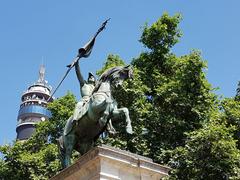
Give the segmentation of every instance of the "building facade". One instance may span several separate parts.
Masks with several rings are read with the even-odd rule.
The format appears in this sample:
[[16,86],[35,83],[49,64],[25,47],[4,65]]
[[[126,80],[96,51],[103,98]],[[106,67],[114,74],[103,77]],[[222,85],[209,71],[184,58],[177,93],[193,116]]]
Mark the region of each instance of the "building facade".
[[51,96],[51,85],[50,87],[45,79],[45,68],[42,64],[39,71],[39,79],[24,92],[21,98],[21,103],[17,119],[17,125],[16,129],[17,135],[17,140],[26,140],[31,137],[31,136],[35,130],[35,124],[39,122],[47,120],[51,117],[51,113],[47,108],[47,106],[48,102],[52,102],[54,100]]

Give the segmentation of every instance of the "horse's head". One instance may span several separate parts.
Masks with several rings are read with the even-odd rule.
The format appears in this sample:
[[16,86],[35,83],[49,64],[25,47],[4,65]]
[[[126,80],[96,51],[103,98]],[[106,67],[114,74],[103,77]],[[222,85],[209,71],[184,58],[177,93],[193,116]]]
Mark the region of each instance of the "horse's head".
[[127,79],[131,78],[132,80],[133,76],[133,71],[131,65],[129,65],[122,67],[122,68],[119,72],[120,78],[124,80]]
[[120,66],[119,70],[114,73],[112,77],[113,77],[112,80],[112,85],[114,85],[116,87],[121,86],[124,80],[128,79],[132,79],[133,77],[133,71],[130,65],[127,66],[121,67]]
[[122,85],[122,84],[124,80],[133,78],[133,71],[131,66],[129,65],[127,66],[118,66],[111,68],[107,70],[101,75],[95,88],[93,92],[96,92],[98,90],[102,83],[108,83],[112,86],[114,87],[118,87],[118,86]]
[[114,67],[108,70],[104,73],[107,76],[106,80],[110,82],[111,86],[116,87],[121,86],[124,80],[128,79],[133,77],[133,71],[130,65],[126,66],[120,66]]

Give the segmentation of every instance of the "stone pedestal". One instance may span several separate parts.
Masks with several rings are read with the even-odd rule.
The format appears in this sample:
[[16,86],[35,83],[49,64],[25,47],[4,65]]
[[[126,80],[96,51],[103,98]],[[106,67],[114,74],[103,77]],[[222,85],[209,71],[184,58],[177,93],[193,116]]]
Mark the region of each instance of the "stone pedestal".
[[154,163],[151,159],[128,152],[107,146],[103,145],[104,146],[99,146],[94,148],[84,155],[79,158],[74,164],[69,167],[65,169],[55,176],[50,179],[52,180],[158,180],[162,177],[167,176],[170,168]]

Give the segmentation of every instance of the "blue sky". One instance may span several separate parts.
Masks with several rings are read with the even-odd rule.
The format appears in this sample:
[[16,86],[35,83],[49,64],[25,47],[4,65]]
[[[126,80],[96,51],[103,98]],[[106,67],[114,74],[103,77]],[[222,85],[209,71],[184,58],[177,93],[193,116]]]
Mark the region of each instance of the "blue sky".
[[[86,77],[88,71],[94,72],[101,67],[108,54],[117,54],[129,64],[132,58],[137,57],[144,48],[138,41],[141,34],[141,28],[146,22],[150,25],[154,22],[166,11],[170,14],[181,13],[183,17],[180,27],[183,33],[183,36],[178,44],[171,50],[178,55],[188,54],[193,49],[201,50],[203,58],[208,62],[207,76],[209,81],[213,86],[221,88],[216,93],[225,97],[233,97],[240,77],[240,63],[238,54],[240,51],[239,41],[240,43],[240,13],[239,9],[240,5],[240,1],[234,0],[229,1],[225,0],[210,0],[192,1],[188,0],[182,1],[157,0],[147,1],[132,0],[112,1],[108,0],[100,1],[90,1],[70,0],[66,1],[54,0],[44,0],[40,1],[24,0],[18,1],[11,0],[5,1],[1,0],[0,5],[0,65],[1,69],[0,74],[1,87],[0,100],[1,98],[0,119],[1,123],[0,130],[0,144],[9,143],[17,137],[15,131],[21,95],[26,89],[30,85],[38,79],[38,71],[42,61],[46,67],[46,78],[51,86],[55,87],[66,70],[66,65],[70,63],[75,56],[78,48],[85,44],[98,28],[105,19],[111,18],[106,30],[100,34],[96,42],[92,53],[90,57],[81,61],[81,68]],[[73,70],[68,76],[58,91],[55,96],[58,97],[64,95],[69,90],[73,92],[79,100],[79,87]]]

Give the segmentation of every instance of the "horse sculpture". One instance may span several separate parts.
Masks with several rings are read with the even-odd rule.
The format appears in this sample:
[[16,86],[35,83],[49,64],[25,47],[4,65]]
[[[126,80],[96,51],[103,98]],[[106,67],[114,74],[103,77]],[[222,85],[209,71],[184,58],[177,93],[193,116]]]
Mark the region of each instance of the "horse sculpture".
[[116,122],[120,120],[125,120],[126,124],[126,132],[132,135],[132,128],[128,110],[127,108],[118,108],[117,103],[114,99],[112,95],[112,90],[119,87],[123,81],[129,78],[132,78],[133,74],[131,67],[129,66],[121,67],[123,66],[120,66],[109,69],[100,76],[99,80],[94,89],[91,97],[90,97],[88,102],[84,104],[82,110],[80,118],[74,123],[73,120],[72,115],[68,120],[65,126],[63,135],[59,139],[60,151],[62,164],[63,168],[70,166],[71,161],[70,161],[73,149],[77,150],[82,156],[85,153],[93,147],[95,140],[97,140],[100,134],[106,130],[107,123],[111,120]]

